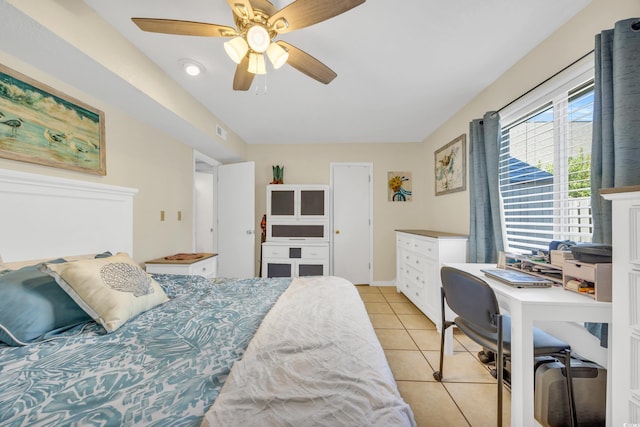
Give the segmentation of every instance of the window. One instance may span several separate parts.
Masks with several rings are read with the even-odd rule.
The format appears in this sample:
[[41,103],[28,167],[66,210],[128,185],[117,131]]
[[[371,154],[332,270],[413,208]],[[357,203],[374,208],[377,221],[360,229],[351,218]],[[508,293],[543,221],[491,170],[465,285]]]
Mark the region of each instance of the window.
[[591,209],[590,170],[593,105],[593,68],[571,78],[564,77],[565,81],[560,83],[552,81],[538,93],[503,115],[499,168],[499,182],[503,208],[502,215],[506,250],[523,253],[540,250],[547,250],[551,240],[570,240],[576,242],[590,242],[592,233]]

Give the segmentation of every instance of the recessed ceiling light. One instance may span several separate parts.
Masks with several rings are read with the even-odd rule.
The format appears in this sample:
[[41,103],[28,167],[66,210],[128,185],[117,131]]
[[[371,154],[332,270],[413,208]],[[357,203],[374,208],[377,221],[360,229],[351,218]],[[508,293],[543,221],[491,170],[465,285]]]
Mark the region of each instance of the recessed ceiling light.
[[181,60],[183,68],[186,74],[187,74],[191,76],[197,76],[201,74],[205,69],[205,67],[201,64],[196,61],[192,60]]

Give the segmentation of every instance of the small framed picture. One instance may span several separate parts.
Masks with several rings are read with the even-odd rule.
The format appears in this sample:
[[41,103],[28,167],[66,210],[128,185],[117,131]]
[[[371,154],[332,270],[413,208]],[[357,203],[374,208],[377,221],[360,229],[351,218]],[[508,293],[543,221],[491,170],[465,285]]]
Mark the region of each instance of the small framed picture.
[[411,172],[404,172],[392,171],[388,173],[388,183],[387,187],[388,197],[388,201],[395,202],[407,202],[412,200],[412,176]]

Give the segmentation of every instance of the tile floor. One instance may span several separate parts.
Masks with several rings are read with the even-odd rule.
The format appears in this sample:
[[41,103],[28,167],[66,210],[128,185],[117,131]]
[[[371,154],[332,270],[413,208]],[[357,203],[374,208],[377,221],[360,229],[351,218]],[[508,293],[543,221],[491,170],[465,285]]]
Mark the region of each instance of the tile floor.
[[[496,384],[487,367],[477,359],[477,353],[481,348],[462,334],[454,333],[454,356],[445,356],[443,382],[436,382],[431,374],[438,368],[440,340],[434,324],[411,303],[404,295],[397,292],[395,287],[374,287],[362,285],[357,287],[385,353],[401,394],[412,408],[418,427],[437,426],[471,426],[476,427],[496,425]],[[509,426],[510,393],[505,388],[504,399],[504,425]]]

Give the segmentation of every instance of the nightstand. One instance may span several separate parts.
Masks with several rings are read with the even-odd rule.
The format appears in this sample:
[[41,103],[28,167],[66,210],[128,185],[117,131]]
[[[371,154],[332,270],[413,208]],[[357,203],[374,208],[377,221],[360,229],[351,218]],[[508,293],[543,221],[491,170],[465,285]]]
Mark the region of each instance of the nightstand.
[[191,275],[200,275],[209,278],[215,278],[217,273],[217,254],[213,253],[182,253],[147,261],[145,263],[147,273],[164,274]]

